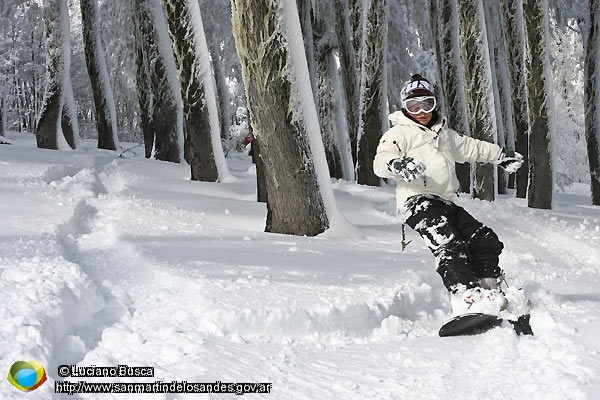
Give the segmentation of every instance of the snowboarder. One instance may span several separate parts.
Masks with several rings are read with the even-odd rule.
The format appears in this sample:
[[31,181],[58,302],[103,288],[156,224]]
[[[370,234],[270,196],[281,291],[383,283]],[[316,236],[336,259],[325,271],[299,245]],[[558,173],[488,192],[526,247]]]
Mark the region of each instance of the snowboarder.
[[509,152],[494,144],[464,136],[447,127],[445,116],[435,108],[437,104],[434,88],[428,80],[416,73],[404,86],[401,92],[402,109],[391,114],[389,118],[394,126],[381,137],[373,164],[375,173],[382,178],[395,178],[397,183],[396,198],[399,212],[403,215],[403,222],[420,234],[436,258],[436,268],[450,294],[453,314],[475,313],[498,314],[508,306],[506,296],[499,286],[503,277],[503,272],[499,265],[499,256],[504,246],[494,231],[477,220],[464,209],[452,201],[458,188],[458,182],[455,171],[455,162],[461,163],[468,162],[495,163],[512,174],[522,165],[523,157],[515,152]]

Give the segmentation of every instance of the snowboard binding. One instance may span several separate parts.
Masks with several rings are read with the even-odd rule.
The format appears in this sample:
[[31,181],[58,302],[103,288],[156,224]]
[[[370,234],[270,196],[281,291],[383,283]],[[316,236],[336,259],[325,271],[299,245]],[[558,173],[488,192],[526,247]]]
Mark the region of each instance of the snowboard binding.
[[[509,287],[503,275],[498,278],[483,278],[480,283],[481,288],[488,290],[499,290],[506,297],[507,303],[506,308],[499,312],[497,315],[484,312],[462,312],[452,318],[441,327],[439,332],[439,336],[444,337],[451,336],[474,335],[483,333],[502,325],[506,320],[510,324],[517,335],[533,335],[533,331],[530,324],[530,311],[531,305],[530,301],[526,298],[522,289]],[[506,288],[501,288],[501,284],[505,284]]]

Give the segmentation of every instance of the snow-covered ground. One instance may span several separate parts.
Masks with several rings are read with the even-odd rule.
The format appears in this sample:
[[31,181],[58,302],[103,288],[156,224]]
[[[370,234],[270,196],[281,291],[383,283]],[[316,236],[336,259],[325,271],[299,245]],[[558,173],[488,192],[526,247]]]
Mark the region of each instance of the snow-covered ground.
[[88,378],[87,382],[272,382],[271,394],[245,394],[254,399],[600,399],[600,208],[591,206],[587,185],[556,195],[554,211],[528,209],[524,200],[506,197],[491,203],[460,197],[457,202],[498,232],[506,247],[500,261],[510,284],[524,287],[531,299],[534,337],[518,337],[508,326],[474,337],[440,338],[436,332],[450,314],[448,297],[434,268],[434,259],[414,231],[407,232],[412,242],[402,253],[399,221],[394,215],[394,189],[359,186],[341,181],[332,183],[341,212],[362,231],[363,236],[323,235],[311,238],[264,233],[266,206],[255,201],[255,173],[249,157],[238,153],[227,160],[233,176],[223,183],[190,182],[188,167],[145,159],[128,152],[120,159],[114,153],[94,149],[94,142],[84,142],[82,150],[64,152],[35,149],[33,136],[8,135],[14,145],[0,145],[0,300],[0,370],[5,376],[12,362],[35,358],[45,366],[50,378],[41,388],[23,395],[2,378],[0,398],[135,399],[233,398],[234,394],[77,395],[53,394],[58,365],[101,366],[154,366],[153,378]]

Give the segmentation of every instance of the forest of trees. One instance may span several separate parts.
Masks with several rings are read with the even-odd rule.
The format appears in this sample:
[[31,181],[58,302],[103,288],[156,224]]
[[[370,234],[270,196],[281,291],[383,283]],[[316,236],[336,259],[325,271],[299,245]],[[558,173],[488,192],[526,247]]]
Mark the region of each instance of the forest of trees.
[[400,88],[411,75],[418,72],[436,84],[441,109],[448,117],[450,127],[465,135],[499,144],[524,156],[526,165],[513,177],[490,165],[456,165],[462,191],[482,200],[492,200],[510,188],[532,208],[552,208],[552,194],[576,182],[590,183],[591,203],[600,206],[600,67],[600,0],[588,0],[153,0],[0,0],[0,137],[8,131],[35,133],[38,147],[66,151],[77,148],[80,138],[97,139],[98,147],[122,153],[129,145],[144,144],[146,158],[189,164],[192,180],[218,182],[229,176],[225,155],[237,149],[251,127],[267,204],[267,231],[305,235],[317,235],[340,221],[330,185],[330,177],[373,186],[388,184],[373,174],[372,162],[380,136],[389,128],[388,113],[400,109]]

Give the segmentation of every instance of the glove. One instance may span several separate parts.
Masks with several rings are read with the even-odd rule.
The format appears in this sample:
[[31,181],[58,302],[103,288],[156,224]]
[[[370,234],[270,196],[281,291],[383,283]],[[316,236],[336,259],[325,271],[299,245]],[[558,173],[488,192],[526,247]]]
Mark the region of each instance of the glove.
[[408,156],[404,156],[404,157],[393,159],[388,162],[388,170],[393,173],[399,175],[405,182],[410,182],[422,175],[426,168],[426,166],[422,163],[413,159],[413,158]]
[[509,150],[503,150],[496,164],[510,174],[515,172],[522,166],[523,162],[523,157],[520,153]]

